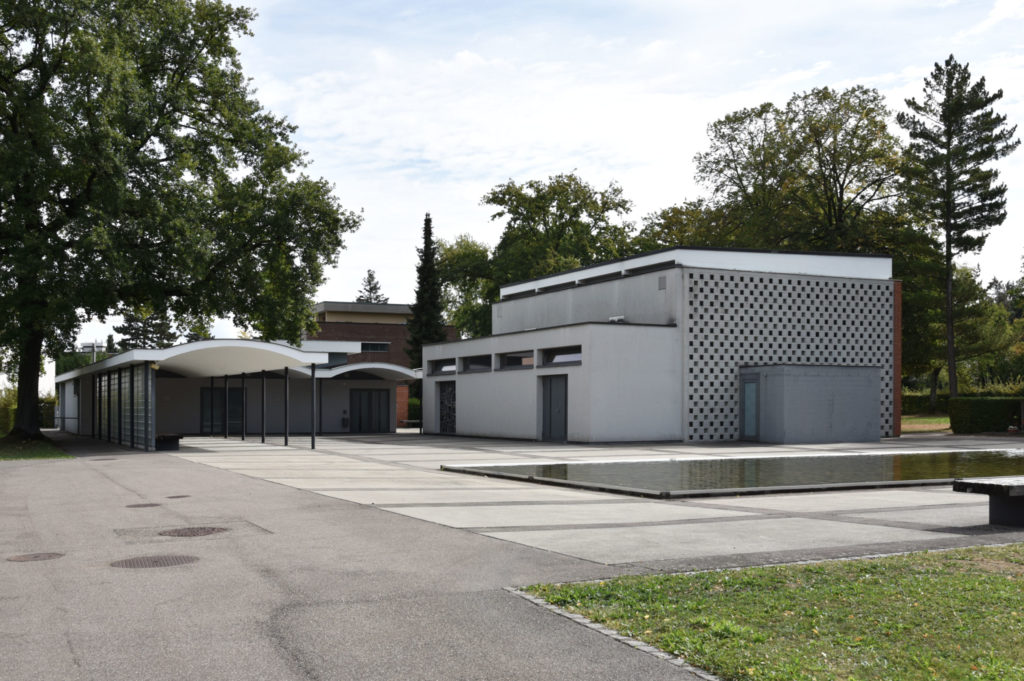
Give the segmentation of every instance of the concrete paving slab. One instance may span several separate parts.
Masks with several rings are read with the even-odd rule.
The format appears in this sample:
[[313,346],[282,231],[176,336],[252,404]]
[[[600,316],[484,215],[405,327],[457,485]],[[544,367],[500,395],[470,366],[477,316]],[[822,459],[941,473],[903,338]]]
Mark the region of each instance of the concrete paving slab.
[[783,547],[793,550],[885,542],[909,542],[930,540],[933,536],[929,532],[799,518],[773,518],[756,520],[737,520],[726,523],[698,523],[619,528],[520,531],[508,532],[485,532],[489,536],[606,564],[716,556],[745,553],[776,551]]
[[[897,488],[814,492],[816,493],[750,495],[737,497],[716,497],[705,502],[716,505],[740,509],[765,509],[783,512],[790,511],[830,512],[856,510],[868,508],[915,507],[951,504],[969,506],[978,504],[979,500],[963,494],[951,492],[951,486],[942,486],[941,492],[934,488]],[[704,502],[695,499],[693,503]]]
[[702,508],[680,504],[638,502],[600,504],[557,504],[536,506],[524,505],[511,505],[479,507],[403,507],[399,509],[390,509],[405,515],[453,527],[466,528],[492,528],[532,526],[593,525],[614,523],[633,524],[685,520],[745,516],[751,515],[743,512]]
[[370,504],[386,507],[396,504],[459,503],[471,504],[514,501],[532,502],[545,501],[574,501],[582,499],[603,499],[607,495],[563,490],[555,488],[491,489],[480,488],[476,490],[456,487],[427,490],[410,489],[406,490],[385,489],[379,490],[352,490],[318,491],[318,494],[362,504]]
[[851,518],[861,518],[873,521],[895,523],[915,523],[935,531],[953,530],[957,528],[970,528],[976,530],[983,530],[988,527],[988,502],[981,504],[961,505],[938,509],[927,509],[893,510],[881,512],[862,512],[845,514]]

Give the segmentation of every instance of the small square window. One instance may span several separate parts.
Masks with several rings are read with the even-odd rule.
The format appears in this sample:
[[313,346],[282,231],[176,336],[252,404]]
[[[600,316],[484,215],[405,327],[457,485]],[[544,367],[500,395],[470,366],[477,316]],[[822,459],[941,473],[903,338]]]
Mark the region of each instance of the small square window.
[[582,362],[582,355],[581,346],[577,345],[557,348],[551,348],[542,350],[543,364],[545,366],[571,364],[577,364]]

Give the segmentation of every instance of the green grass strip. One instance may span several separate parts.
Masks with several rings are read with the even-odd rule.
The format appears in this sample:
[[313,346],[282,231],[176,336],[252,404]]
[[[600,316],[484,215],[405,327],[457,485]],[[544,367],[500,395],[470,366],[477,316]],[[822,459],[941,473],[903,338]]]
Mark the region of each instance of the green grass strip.
[[593,583],[533,586],[525,590],[549,602],[680,657],[691,664],[729,680],[809,681],[838,679],[900,681],[970,679],[1005,681],[1024,677],[1024,544],[878,558],[676,575],[628,577]]
[[25,439],[9,436],[0,439],[0,460],[42,459],[47,458],[74,458],[45,439]]

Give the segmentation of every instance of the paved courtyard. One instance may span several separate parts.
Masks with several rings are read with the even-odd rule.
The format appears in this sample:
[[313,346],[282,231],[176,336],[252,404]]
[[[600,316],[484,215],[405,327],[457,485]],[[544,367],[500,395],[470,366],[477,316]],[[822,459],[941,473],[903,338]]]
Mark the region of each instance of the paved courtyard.
[[308,438],[289,441],[292,446],[252,445],[239,440],[197,438],[185,440],[178,457],[334,498],[365,504],[405,516],[632,571],[696,569],[863,555],[1006,541],[1017,535],[988,525],[988,497],[953,492],[949,486],[744,496],[663,501],[440,471],[440,464],[507,463],[795,455],[1020,448],[1020,439],[915,436],[873,444],[811,446],[721,445],[578,445],[400,434],[317,439],[317,450],[308,450]]
[[[275,681],[345,679],[694,679],[692,674],[525,601],[505,588],[540,582],[600,579],[619,574],[735,566],[1024,540],[1024,532],[987,526],[987,500],[937,487],[658,501],[442,472],[439,463],[727,456],[863,451],[1016,448],[1017,439],[914,437],[863,447],[578,446],[405,435],[318,438],[316,451],[294,437],[288,447],[213,438],[186,439],[176,453],[141,453],[78,438],[61,438],[76,459],[0,463],[0,680],[266,679]],[[175,536],[175,531],[199,526],[221,529],[207,536]],[[53,560],[10,561],[37,552],[58,554]]]

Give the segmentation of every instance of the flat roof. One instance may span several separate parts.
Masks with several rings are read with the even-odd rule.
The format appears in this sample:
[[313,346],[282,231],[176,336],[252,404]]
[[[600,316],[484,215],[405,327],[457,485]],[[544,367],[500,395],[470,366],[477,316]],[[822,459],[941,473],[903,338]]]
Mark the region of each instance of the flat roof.
[[412,315],[411,305],[405,304],[379,303],[345,302],[341,301],[324,301],[314,304],[314,313],[329,312],[349,312]]
[[514,283],[501,287],[500,294],[502,298],[575,285],[599,278],[621,276],[661,267],[684,267],[864,279],[887,280],[892,278],[892,258],[884,255],[833,253],[812,253],[676,247],[593,265],[526,281]]

